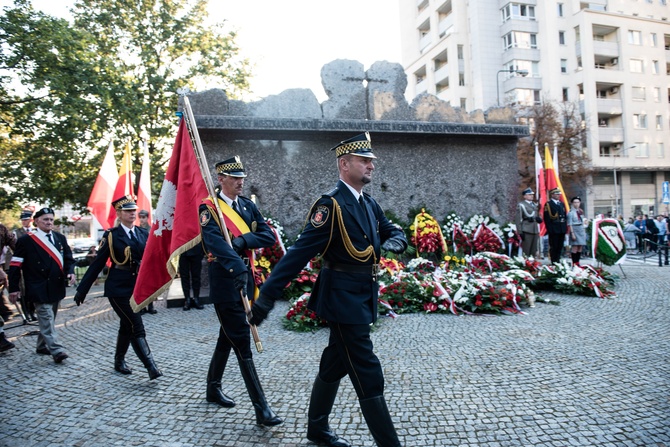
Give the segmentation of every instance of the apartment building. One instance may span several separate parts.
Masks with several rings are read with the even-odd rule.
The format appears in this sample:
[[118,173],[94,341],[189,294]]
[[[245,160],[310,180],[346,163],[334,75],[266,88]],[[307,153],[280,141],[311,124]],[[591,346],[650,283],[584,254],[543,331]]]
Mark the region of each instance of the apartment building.
[[670,7],[667,0],[522,0],[400,0],[402,60],[408,80],[407,96],[409,100],[425,91],[468,111],[503,105],[529,105],[547,100],[578,103],[588,134],[585,150],[597,172],[585,198],[587,216],[599,213],[629,216],[641,213],[654,214],[670,211],[670,205],[663,203],[663,182],[670,180]]

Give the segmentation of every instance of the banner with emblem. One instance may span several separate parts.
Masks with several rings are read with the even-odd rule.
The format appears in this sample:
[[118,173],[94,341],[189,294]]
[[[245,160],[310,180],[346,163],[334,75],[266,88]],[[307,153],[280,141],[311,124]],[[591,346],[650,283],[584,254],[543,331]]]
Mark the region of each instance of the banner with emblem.
[[195,153],[185,120],[181,119],[179,128],[167,171],[162,186],[148,240],[130,305],[136,313],[156,299],[167,290],[177,272],[179,255],[201,242],[198,208],[202,200],[209,195]]
[[608,266],[623,263],[626,257],[626,247],[624,235],[617,220],[609,218],[603,219],[596,218],[593,222],[592,235],[592,249],[596,260]]

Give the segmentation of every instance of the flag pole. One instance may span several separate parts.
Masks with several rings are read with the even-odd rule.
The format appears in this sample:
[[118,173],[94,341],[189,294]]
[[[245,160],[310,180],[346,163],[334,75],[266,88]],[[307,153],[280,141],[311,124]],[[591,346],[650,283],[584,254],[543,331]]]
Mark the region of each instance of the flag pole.
[[[195,150],[195,155],[204,181],[209,194],[213,199],[219,219],[223,227],[221,230],[227,243],[232,247],[232,243],[225,225],[225,221],[217,199],[210,172],[206,165],[206,159],[199,135],[190,103],[186,95],[183,96],[184,104],[184,116]],[[249,323],[251,332],[256,348],[259,353],[264,352],[257,327]],[[250,315],[251,311],[251,307],[247,296],[240,290],[240,295],[246,314]]]

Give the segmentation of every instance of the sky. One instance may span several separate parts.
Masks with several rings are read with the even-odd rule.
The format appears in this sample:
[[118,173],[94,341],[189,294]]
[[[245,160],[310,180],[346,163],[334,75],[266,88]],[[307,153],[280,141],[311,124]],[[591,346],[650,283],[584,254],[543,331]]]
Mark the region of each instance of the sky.
[[[249,59],[253,66],[253,76],[250,80],[252,93],[246,100],[252,100],[280,93],[290,88],[307,88],[313,91],[320,103],[327,99],[321,83],[320,70],[326,64],[337,59],[357,60],[367,69],[376,61],[400,62],[399,9],[397,0],[210,0],[210,19],[226,19],[231,28],[238,31],[238,42],[242,57]],[[32,0],[34,7],[54,16],[67,17],[68,7],[74,3],[70,0]],[[12,5],[12,0],[0,0],[0,6]]]

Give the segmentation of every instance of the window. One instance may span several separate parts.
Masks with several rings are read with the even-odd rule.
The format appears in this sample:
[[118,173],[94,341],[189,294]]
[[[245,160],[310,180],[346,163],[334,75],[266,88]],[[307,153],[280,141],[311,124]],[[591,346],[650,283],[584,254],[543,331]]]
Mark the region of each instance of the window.
[[638,171],[634,172],[629,172],[631,184],[654,184],[654,172],[648,171]]
[[630,71],[633,73],[643,73],[643,61],[639,59],[630,59],[629,64]]
[[462,110],[466,110],[466,98],[460,98],[460,107]]
[[558,38],[559,36],[559,44],[561,45],[565,45],[565,32],[563,31],[559,31]]
[[567,88],[563,88],[562,91],[562,100],[565,102],[569,101],[569,89]]
[[662,115],[656,115],[656,130],[662,130],[663,126],[663,119]]
[[641,31],[629,30],[628,33],[628,43],[634,45],[641,45]]
[[464,58],[463,45],[458,45],[457,48],[457,56],[458,60],[464,60]]
[[558,17],[563,17],[564,15],[563,9],[563,5],[562,3],[558,3],[557,6],[557,13]]
[[[645,143],[636,143],[636,150],[637,152],[636,157],[641,158],[648,158],[649,156],[649,147],[648,143],[644,142]],[[632,180],[632,175],[631,178],[631,183],[633,183]],[[651,183],[653,182],[648,182]]]
[[646,91],[645,87],[638,87],[634,86],[633,88],[632,86],[632,99],[635,100],[640,100],[644,101],[646,98]]
[[658,144],[657,142],[657,157],[660,158],[665,158],[664,148],[664,144],[663,142],[659,142]]
[[637,129],[647,129],[647,119],[646,114],[634,114],[633,116],[633,120],[634,128]]
[[512,48],[537,48],[537,38],[536,34],[534,34],[523,32],[515,31],[507,34],[503,36],[504,48],[506,50]]
[[531,20],[535,20],[535,7],[531,5],[522,4],[518,3],[509,3],[501,10],[502,14],[502,18],[503,22],[512,19]]
[[[511,72],[519,70],[524,70],[528,72],[529,77],[539,77],[539,64],[540,63],[526,60],[514,59],[504,66]],[[508,76],[520,76],[519,74],[513,73]]]
[[650,36],[650,43],[652,47],[656,47],[658,45],[657,38],[657,34],[655,33],[651,33]]
[[660,102],[661,95],[661,91],[659,87],[654,87],[653,92],[653,98],[655,102]]
[[561,73],[567,73],[567,60],[565,59],[561,59],[560,62],[560,67]]
[[465,77],[463,73],[460,73],[459,76],[459,86],[465,86]]
[[657,60],[653,60],[651,65],[652,70],[652,74],[656,74],[655,75],[659,74],[659,61]]

